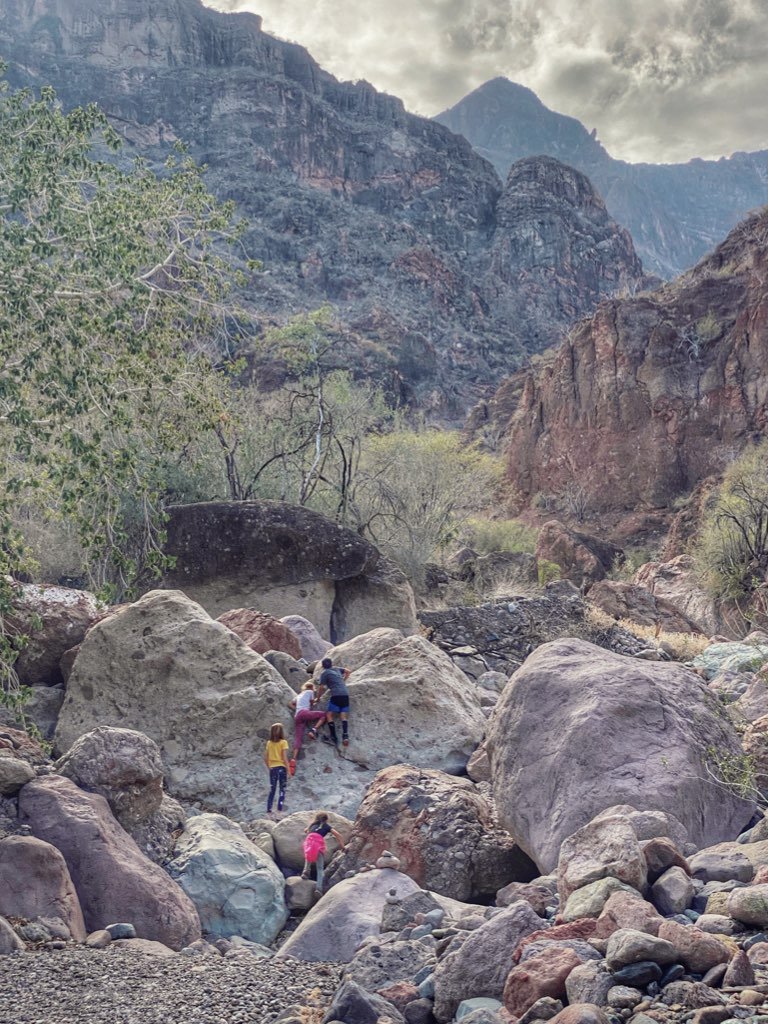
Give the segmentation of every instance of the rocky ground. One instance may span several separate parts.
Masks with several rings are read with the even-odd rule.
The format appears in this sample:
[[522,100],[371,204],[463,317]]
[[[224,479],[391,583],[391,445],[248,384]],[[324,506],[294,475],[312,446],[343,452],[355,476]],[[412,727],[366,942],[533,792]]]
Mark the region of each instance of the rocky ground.
[[247,956],[230,960],[217,957],[190,959],[182,957],[158,958],[129,950],[111,949],[106,953],[77,946],[62,951],[21,953],[13,957],[0,957],[0,1024],[140,1024],[167,1024],[178,1019],[197,1024],[270,1024],[292,1007],[304,1006],[311,1021],[311,1008],[320,1020],[338,981],[339,966]]

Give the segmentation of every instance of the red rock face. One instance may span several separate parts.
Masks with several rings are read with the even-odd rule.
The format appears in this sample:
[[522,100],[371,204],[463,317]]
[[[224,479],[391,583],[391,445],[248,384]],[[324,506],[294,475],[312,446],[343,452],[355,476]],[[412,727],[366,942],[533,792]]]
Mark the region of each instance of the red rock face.
[[575,481],[585,489],[590,508],[596,512],[629,509],[640,505],[664,507],[708,476],[717,475],[748,443],[761,437],[768,428],[768,297],[763,289],[768,260],[768,214],[758,215],[738,226],[712,255],[683,277],[653,294],[606,302],[567,337],[551,360],[526,376],[508,431],[508,475],[525,495],[559,493]]
[[301,657],[301,645],[296,637],[287,626],[271,615],[252,609],[232,609],[220,616],[218,620],[239,636],[255,652],[263,654],[271,650],[281,651],[297,659]]

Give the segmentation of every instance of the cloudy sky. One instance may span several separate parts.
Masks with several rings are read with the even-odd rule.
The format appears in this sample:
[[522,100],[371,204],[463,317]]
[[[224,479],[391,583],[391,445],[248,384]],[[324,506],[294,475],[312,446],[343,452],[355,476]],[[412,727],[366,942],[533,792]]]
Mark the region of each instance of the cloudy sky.
[[502,74],[533,89],[550,108],[576,116],[597,134],[613,155],[629,160],[672,161],[727,155],[736,150],[768,148],[768,0],[204,0],[223,10],[250,10],[263,16],[265,30],[305,45],[324,68],[343,79],[365,78],[378,88],[400,96],[411,110],[428,116],[439,112],[488,79]]

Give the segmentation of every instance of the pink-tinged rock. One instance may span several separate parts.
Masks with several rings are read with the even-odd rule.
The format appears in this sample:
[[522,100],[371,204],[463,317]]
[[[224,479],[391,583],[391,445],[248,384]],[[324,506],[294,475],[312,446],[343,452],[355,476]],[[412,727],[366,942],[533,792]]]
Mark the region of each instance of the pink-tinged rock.
[[558,924],[553,927],[540,929],[524,937],[515,949],[513,958],[515,963],[519,962],[526,946],[541,939],[552,941],[577,939],[586,940],[594,936],[596,929],[597,921],[593,918],[583,918],[568,923]]
[[48,756],[39,743],[25,732],[11,727],[3,726],[0,730],[0,750],[7,751],[7,756],[12,756],[35,766],[45,764],[48,760]]
[[646,887],[647,865],[634,830],[628,820],[619,814],[611,817],[593,820],[570,836],[561,845],[558,863],[558,888],[562,906],[575,890],[606,877],[612,877],[639,891]]
[[695,973],[703,974],[718,964],[727,963],[731,958],[732,950],[713,935],[702,931],[694,926],[685,926],[666,919],[659,928],[659,937],[672,943],[679,955],[679,961],[691,971]]
[[647,867],[648,883],[652,884],[671,867],[679,867],[690,875],[688,862],[670,839],[662,837],[656,837],[641,844]]
[[751,946],[747,952],[748,959],[752,965],[764,965],[768,964],[768,942],[760,942]]
[[104,798],[81,790],[67,778],[53,775],[31,781],[19,794],[19,820],[30,827],[36,837],[52,844],[63,854],[78,896],[88,930],[93,931],[115,922],[125,921],[133,924],[139,937],[158,941],[174,949],[179,949],[200,937],[200,922],[193,904],[177,884],[158,866],[145,857],[131,838],[114,819]]
[[303,657],[299,640],[287,625],[270,615],[252,608],[242,608],[228,611],[218,617],[218,621],[225,625],[243,640],[251,649],[260,654],[264,654],[269,650],[281,651],[296,659]]
[[511,882],[496,893],[496,907],[506,907],[519,900],[525,900],[539,916],[545,917],[547,908],[555,904],[555,893],[548,887],[534,881],[529,883]]
[[755,974],[746,952],[740,949],[729,964],[723,979],[723,987],[741,987],[755,984]]
[[576,1003],[566,1007],[551,1020],[551,1024],[607,1024],[608,1018],[601,1008],[595,1004],[585,1003]]
[[331,643],[323,638],[314,624],[302,616],[298,615],[283,616],[280,621],[289,628],[299,641],[301,649],[301,657],[308,662],[314,662],[323,658],[332,647]]
[[74,941],[84,941],[86,934],[85,923],[77,894],[64,858],[54,846],[31,836],[12,835],[0,840],[0,916],[30,919],[42,917],[58,918],[65,923]]
[[562,999],[566,995],[565,984],[566,980],[571,971],[582,962],[576,953],[569,948],[553,946],[540,954],[529,959],[524,964],[515,966],[509,973],[504,987],[503,1002],[506,1009],[515,1017],[520,1017],[539,999],[545,996],[557,999]]
[[663,919],[656,909],[641,897],[624,891],[611,894],[598,920],[595,935],[600,938],[607,938],[615,931],[622,929],[630,929],[656,935]]
[[376,992],[403,1013],[407,1004],[419,998],[418,988],[410,982],[399,981],[391,984],[383,988],[378,989]]

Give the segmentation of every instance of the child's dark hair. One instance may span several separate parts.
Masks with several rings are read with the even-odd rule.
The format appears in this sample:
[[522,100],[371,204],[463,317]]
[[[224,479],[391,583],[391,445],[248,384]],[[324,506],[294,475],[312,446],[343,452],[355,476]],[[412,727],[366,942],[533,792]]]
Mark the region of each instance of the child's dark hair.
[[313,829],[317,826],[328,822],[328,812],[321,811],[316,814],[315,818],[310,826],[310,829]]
[[326,657],[322,659],[322,665],[323,669],[327,669],[331,668],[333,664],[331,659]]
[[277,742],[282,740],[285,738],[282,723],[274,723],[270,729],[270,742]]

